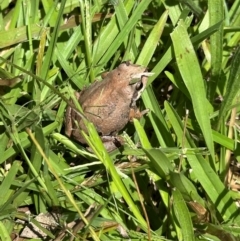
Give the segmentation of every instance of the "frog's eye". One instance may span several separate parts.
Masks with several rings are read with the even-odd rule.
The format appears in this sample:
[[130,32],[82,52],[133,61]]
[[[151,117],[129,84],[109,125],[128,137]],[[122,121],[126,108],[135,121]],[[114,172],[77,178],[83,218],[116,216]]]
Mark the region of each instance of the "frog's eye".
[[142,89],[143,88],[143,84],[142,81],[139,81],[136,85],[136,90],[138,91]]

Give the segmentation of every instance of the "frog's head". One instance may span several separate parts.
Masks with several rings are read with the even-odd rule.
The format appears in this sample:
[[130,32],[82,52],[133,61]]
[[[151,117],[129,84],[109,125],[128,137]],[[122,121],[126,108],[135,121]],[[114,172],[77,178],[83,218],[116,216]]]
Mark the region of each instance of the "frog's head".
[[129,86],[131,90],[132,94],[132,100],[133,102],[140,98],[140,97],[142,93],[146,87],[148,79],[148,77],[153,75],[153,73],[149,72],[148,71],[146,67],[139,65],[133,64],[132,65],[130,61],[126,61],[126,62],[121,63],[116,70],[118,70],[116,74],[118,74],[120,78],[118,78],[120,82],[124,82],[125,86]]

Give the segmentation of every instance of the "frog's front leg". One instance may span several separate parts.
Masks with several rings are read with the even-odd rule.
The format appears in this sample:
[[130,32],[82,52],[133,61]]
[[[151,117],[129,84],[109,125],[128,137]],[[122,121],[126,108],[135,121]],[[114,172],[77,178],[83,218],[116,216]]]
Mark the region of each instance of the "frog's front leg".
[[146,109],[142,111],[141,112],[138,108],[134,107],[136,108],[131,108],[129,114],[129,121],[132,122],[133,120],[133,118],[140,119],[141,117],[149,112],[149,109]]

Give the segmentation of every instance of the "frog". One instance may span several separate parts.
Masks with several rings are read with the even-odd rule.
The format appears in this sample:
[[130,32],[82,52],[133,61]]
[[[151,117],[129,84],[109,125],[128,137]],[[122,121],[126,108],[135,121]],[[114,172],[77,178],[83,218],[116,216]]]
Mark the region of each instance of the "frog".
[[[85,117],[95,125],[97,132],[98,132],[107,151],[110,152],[123,145],[124,141],[118,134],[125,126],[135,118],[140,119],[148,110],[140,111],[137,106],[136,103],[147,85],[148,79],[153,73],[147,71],[147,68],[141,65],[133,64],[129,61],[123,62],[117,67],[111,71],[106,73],[101,81],[96,81],[86,88],[79,92],[75,92],[75,96],[82,108]],[[69,104],[65,114],[65,134],[69,137],[83,144],[87,144],[79,129],[87,132],[83,119]]]

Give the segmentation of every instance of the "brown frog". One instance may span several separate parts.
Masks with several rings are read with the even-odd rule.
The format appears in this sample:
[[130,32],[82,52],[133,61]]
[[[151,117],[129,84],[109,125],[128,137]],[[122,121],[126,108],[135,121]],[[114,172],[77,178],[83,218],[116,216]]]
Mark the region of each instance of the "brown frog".
[[[140,118],[147,111],[140,112],[136,105],[136,101],[140,98],[141,94],[146,87],[148,77],[153,73],[147,72],[146,68],[138,65],[132,64],[129,62],[124,62],[115,69],[107,73],[102,81],[97,81],[89,86],[89,87],[80,92],[76,92],[75,95],[80,104],[87,119],[94,124],[106,148],[109,152],[115,149],[123,143],[122,139],[116,135],[117,133],[124,128],[126,124],[134,118]],[[80,129],[86,131],[86,128],[81,117],[77,114],[75,110],[68,106],[65,117],[65,131],[66,135],[86,145],[86,142],[75,123],[76,120]]]

